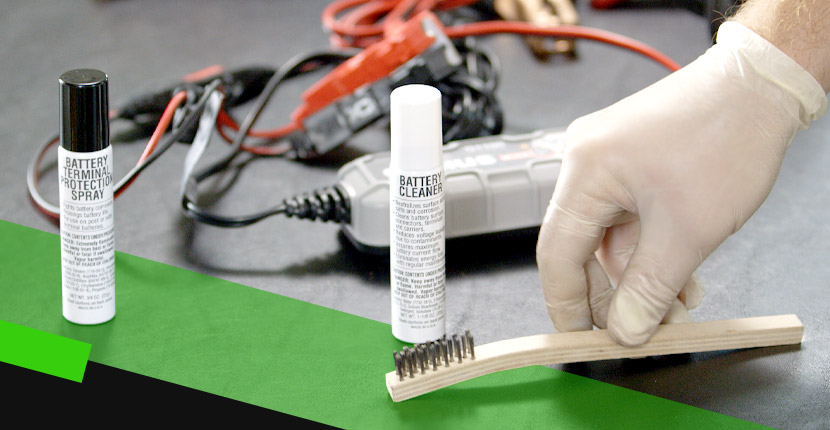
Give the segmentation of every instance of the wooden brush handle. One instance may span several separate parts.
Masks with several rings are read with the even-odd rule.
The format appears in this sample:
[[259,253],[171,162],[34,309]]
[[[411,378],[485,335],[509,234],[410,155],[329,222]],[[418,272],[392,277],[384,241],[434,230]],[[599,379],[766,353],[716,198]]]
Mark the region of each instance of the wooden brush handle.
[[529,336],[500,341],[475,347],[475,360],[465,359],[461,362],[450,362],[447,368],[441,363],[436,370],[428,367],[422,375],[418,369],[412,378],[407,374],[402,381],[395,371],[386,374],[386,384],[393,401],[402,401],[469,379],[499,371],[528,366],[650,356],[783,345],[799,344],[803,336],[803,325],[795,314],[704,322],[696,322],[661,325],[648,342],[636,347],[624,347],[614,342],[605,330],[582,331]]

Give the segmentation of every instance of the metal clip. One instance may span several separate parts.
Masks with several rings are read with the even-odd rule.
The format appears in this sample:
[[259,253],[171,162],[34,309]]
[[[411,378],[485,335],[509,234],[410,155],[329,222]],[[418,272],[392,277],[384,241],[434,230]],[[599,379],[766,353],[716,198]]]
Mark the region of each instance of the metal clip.
[[[572,0],[494,0],[494,9],[503,19],[523,21],[541,27],[555,27],[561,25],[577,25],[580,21]],[[547,37],[533,36],[526,36],[526,42],[531,50],[538,59],[545,61],[555,54],[562,54],[572,57],[576,56],[574,39],[551,39]]]

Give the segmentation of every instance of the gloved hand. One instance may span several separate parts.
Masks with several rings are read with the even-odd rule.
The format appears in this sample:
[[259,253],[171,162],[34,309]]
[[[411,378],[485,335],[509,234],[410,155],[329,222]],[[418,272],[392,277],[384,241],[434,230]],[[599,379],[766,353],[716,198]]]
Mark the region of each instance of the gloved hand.
[[815,78],[771,44],[742,25],[731,21],[721,27],[717,44],[688,66],[643,90],[607,108],[572,122],[566,133],[566,152],[556,189],[541,228],[537,249],[537,260],[549,315],[559,331],[589,330],[594,325],[606,329],[618,343],[634,346],[646,342],[662,322],[690,321],[687,309],[699,303],[703,293],[692,273],[713,250],[745,223],[767,197],[780,169],[782,159],[795,133],[826,110],[827,98]]

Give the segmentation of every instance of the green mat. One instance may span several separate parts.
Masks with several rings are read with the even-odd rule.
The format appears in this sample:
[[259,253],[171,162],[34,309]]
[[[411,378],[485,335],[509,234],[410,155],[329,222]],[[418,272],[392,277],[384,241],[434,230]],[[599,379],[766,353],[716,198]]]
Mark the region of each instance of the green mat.
[[94,326],[80,326],[68,322],[61,316],[59,236],[0,221],[0,320],[92,344],[90,359],[96,362],[339,427],[366,429],[412,428],[421,430],[429,428],[637,428],[761,428],[748,422],[537,365],[490,375],[400,403],[393,403],[386,392],[384,374],[393,369],[391,350],[400,348],[388,325],[122,253],[116,253],[116,317],[110,323]]

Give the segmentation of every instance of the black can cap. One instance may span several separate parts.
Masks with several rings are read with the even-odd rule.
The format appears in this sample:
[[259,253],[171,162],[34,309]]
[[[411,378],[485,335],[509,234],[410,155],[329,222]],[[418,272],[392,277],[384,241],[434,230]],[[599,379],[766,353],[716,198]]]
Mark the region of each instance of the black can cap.
[[75,69],[67,72],[60,76],[61,120],[60,142],[64,149],[75,152],[93,152],[109,147],[108,90],[108,77],[104,72],[93,69]]

